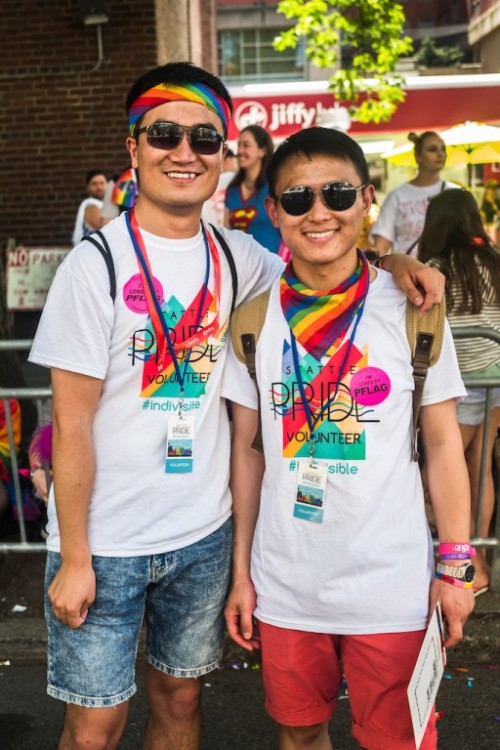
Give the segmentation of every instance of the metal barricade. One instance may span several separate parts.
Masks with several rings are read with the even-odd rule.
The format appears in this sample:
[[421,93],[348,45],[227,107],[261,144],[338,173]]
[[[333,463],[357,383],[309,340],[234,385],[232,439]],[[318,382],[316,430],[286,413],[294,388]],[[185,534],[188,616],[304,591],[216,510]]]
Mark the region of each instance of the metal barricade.
[[[500,480],[495,489],[495,521],[494,528],[489,537],[482,537],[478,536],[479,523],[483,509],[486,466],[488,460],[487,451],[487,439],[491,418],[492,388],[500,388],[500,378],[473,378],[463,374],[463,380],[466,387],[471,388],[486,388],[486,396],[483,429],[483,439],[481,453],[481,463],[478,490],[478,504],[475,522],[475,526],[471,541],[474,547],[492,549],[492,554],[490,580],[490,590],[495,591],[500,590]],[[486,338],[500,344],[500,334],[491,328],[470,327],[455,327],[451,328],[454,339]]]
[[[8,399],[15,398],[19,400],[30,398],[36,400],[40,425],[42,421],[42,402],[51,398],[51,388],[0,388],[0,397],[4,402],[14,478],[16,505],[19,517],[20,542],[0,543],[0,551],[36,551],[45,550],[45,543],[28,542],[23,511],[21,490],[20,486],[10,410],[8,404]],[[475,547],[492,549],[492,562],[490,584],[491,590],[498,591],[500,586],[500,482],[497,482],[495,503],[496,511],[495,529],[489,537],[481,537],[474,533],[471,541]],[[492,396],[492,389],[500,386],[500,378],[468,378],[464,374],[463,379],[466,387],[487,388],[483,436],[485,439],[489,430]],[[500,335],[493,330],[474,327],[452,328],[453,338],[458,339],[479,337],[488,338],[500,344]],[[479,527],[479,520],[482,514],[486,465],[487,461],[487,440],[483,439],[480,476],[478,492],[478,506],[476,518],[475,533]],[[0,350],[28,350],[31,346],[32,340],[19,340],[15,341],[0,341]]]

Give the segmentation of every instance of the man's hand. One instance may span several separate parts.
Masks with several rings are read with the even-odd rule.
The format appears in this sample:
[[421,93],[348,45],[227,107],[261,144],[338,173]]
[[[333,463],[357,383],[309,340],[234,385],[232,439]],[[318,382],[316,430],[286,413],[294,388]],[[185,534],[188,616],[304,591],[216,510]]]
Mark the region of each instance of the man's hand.
[[260,648],[260,641],[253,620],[253,612],[255,607],[256,599],[255,589],[249,577],[245,579],[234,582],[224,612],[229,635],[240,646],[250,651]]
[[86,618],[88,610],[95,599],[96,586],[95,574],[91,564],[83,566],[76,566],[63,561],[60,568],[48,590],[48,594],[56,618],[69,627],[75,629],[81,626]]
[[433,612],[438,601],[440,602],[443,617],[447,631],[447,636],[443,646],[450,648],[456,645],[463,637],[463,626],[474,608],[475,601],[472,589],[464,589],[436,579],[432,582],[430,593],[430,612]]
[[445,285],[445,278],[440,272],[425,265],[411,256],[397,253],[383,256],[383,268],[391,272],[395,282],[399,287],[416,306],[420,308],[420,312],[423,314],[443,299]]

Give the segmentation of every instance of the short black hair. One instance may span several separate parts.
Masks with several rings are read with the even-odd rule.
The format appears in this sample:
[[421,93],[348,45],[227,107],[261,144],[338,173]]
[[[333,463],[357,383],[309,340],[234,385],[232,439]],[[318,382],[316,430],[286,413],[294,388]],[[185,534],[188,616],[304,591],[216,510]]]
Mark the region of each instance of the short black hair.
[[85,185],[87,186],[89,183],[94,177],[102,175],[103,176],[107,179],[107,178],[106,174],[104,170],[97,169],[93,169],[86,172],[85,177]]
[[275,151],[268,166],[267,175],[270,196],[276,198],[276,186],[279,174],[285,162],[293,156],[300,154],[310,157],[319,155],[332,156],[343,161],[352,163],[364,185],[368,184],[370,180],[367,162],[361,146],[349,136],[340,131],[322,127],[311,127],[297,132],[282,142]]
[[231,97],[225,86],[218,77],[205,70],[194,65],[190,62],[171,62],[152,69],[140,76],[131,87],[126,98],[126,111],[128,116],[132,104],[146,91],[162,83],[175,84],[202,84],[214,90],[228,104],[231,115],[233,111],[233,105]]

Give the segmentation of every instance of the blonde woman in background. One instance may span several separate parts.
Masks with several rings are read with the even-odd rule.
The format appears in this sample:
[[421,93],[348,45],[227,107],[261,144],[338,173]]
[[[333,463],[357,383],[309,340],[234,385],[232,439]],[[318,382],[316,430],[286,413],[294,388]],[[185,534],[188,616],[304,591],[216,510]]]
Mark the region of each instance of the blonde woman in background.
[[419,136],[412,131],[407,138],[414,143],[414,154],[418,169],[416,177],[410,181],[389,192],[382,205],[378,219],[372,231],[372,246],[381,257],[391,252],[408,254],[416,257],[419,238],[422,232],[429,199],[446,189],[459,187],[455,184],[441,179],[441,170],[445,167],[447,154],[445,144],[439,133],[432,131],[426,131]]

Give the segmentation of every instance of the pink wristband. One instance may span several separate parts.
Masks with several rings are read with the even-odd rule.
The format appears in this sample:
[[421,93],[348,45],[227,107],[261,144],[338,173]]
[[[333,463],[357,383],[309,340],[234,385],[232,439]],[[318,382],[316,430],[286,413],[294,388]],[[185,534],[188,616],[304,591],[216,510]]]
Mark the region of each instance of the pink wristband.
[[438,555],[461,554],[467,554],[471,556],[471,557],[475,555],[475,549],[468,543],[440,543],[438,546]]

